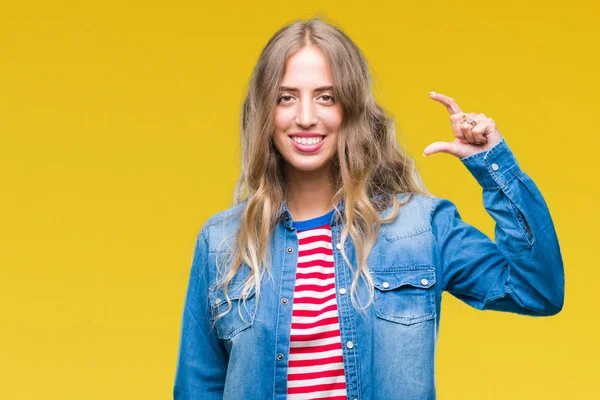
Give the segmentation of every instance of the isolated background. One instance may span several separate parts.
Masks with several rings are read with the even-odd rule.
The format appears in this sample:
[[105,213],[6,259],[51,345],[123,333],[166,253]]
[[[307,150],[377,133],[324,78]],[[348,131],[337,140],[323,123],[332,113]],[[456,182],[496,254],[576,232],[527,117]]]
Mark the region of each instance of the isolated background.
[[172,1],[34,2],[1,0],[0,9],[0,399],[166,399],[172,396],[181,314],[196,233],[209,216],[232,205],[232,192],[239,169],[238,113],[254,63],[269,37],[285,23],[319,13],[338,23],[363,50],[375,74],[375,92],[379,102],[397,118],[398,139],[414,154],[427,186],[435,195],[455,201],[465,220],[493,236],[493,223],[482,208],[480,187],[457,159],[443,153],[423,159],[421,150],[432,141],[452,139],[448,111],[427,96],[431,90],[454,97],[465,112],[482,112],[494,118],[525,171],[535,180],[549,204],[561,242],[566,270],[566,301],[563,313],[548,319],[474,310],[445,293],[436,366],[439,399],[587,399],[597,392],[598,328],[597,315],[599,196],[598,76],[599,8],[593,1],[505,1],[498,3],[479,1],[378,2],[320,1],[285,2],[275,1]]

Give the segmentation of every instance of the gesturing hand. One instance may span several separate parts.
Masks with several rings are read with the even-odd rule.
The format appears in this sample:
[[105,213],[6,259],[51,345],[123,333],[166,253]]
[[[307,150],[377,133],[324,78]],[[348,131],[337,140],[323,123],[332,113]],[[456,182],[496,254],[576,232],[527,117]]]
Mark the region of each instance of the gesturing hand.
[[423,155],[426,156],[440,152],[448,153],[460,158],[464,158],[480,152],[487,151],[502,140],[502,136],[498,130],[494,120],[481,113],[463,113],[455,100],[447,96],[430,91],[430,97],[434,100],[446,106],[447,109],[451,115],[450,119],[455,139],[451,142],[435,142],[427,146],[424,150]]

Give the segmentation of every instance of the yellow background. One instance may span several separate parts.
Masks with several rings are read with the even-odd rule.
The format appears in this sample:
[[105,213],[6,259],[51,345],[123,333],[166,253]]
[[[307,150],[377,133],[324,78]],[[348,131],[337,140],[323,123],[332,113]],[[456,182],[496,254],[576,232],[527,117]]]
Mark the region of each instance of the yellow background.
[[396,116],[399,140],[414,154],[426,184],[434,194],[454,200],[465,220],[493,236],[493,223],[482,208],[480,188],[458,160],[444,153],[422,158],[422,149],[432,141],[452,139],[448,111],[428,97],[429,90],[453,96],[465,112],[483,112],[494,119],[525,170],[539,186],[551,210],[561,242],[566,270],[566,303],[562,313],[552,318],[534,318],[502,313],[477,311],[445,294],[437,358],[437,386],[440,399],[589,399],[598,393],[598,230],[598,147],[598,73],[599,11],[594,2],[516,1],[349,2],[345,1],[214,1],[172,1],[34,2],[1,0],[0,17],[0,399],[166,399],[172,396],[181,314],[195,237],[202,223],[213,214],[230,206],[239,166],[238,113],[253,65],[269,37],[286,22],[320,13],[338,23],[363,50],[374,71],[378,101]]

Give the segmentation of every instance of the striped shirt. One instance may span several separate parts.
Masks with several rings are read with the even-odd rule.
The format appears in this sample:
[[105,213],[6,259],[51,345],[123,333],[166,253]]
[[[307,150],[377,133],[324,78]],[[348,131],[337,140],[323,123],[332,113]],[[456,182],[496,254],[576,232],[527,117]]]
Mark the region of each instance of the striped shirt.
[[293,222],[298,238],[298,260],[293,305],[287,383],[287,400],[312,399],[346,400],[347,396],[336,295],[330,221],[335,209],[325,215],[305,221]]

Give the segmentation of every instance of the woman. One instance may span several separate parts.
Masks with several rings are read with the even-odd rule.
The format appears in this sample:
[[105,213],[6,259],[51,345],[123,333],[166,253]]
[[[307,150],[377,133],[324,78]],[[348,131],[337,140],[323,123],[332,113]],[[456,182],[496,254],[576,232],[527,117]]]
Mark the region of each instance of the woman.
[[196,244],[183,316],[174,394],[175,399],[435,399],[434,361],[443,290],[474,307],[537,316],[555,315],[563,306],[564,280],[560,249],[547,206],[533,181],[522,171],[492,119],[483,114],[463,113],[452,98],[431,92],[431,98],[447,107],[455,137],[452,143],[436,142],[425,149],[424,155],[445,151],[459,158],[483,188],[484,206],[496,222],[496,242],[462,221],[453,203],[430,195],[422,185],[413,164],[396,142],[393,122],[372,97],[368,65],[359,49],[342,31],[318,19],[290,24],[276,33],[263,50],[254,71],[242,112],[242,171],[236,190],[235,206],[212,216],[201,229]]

